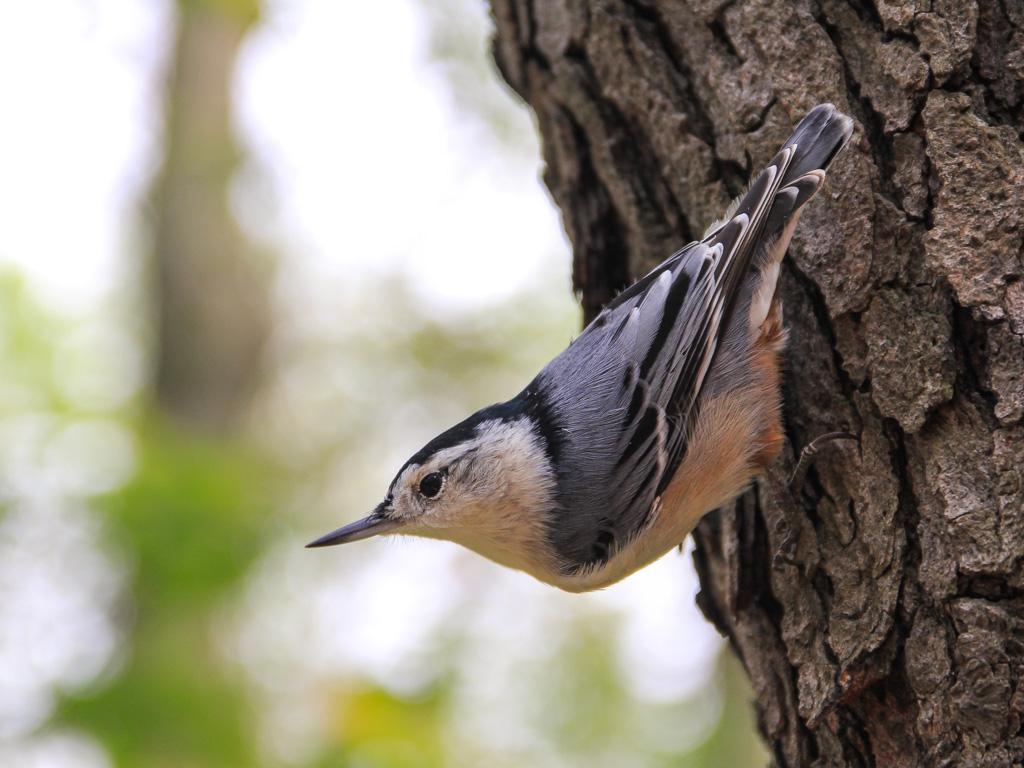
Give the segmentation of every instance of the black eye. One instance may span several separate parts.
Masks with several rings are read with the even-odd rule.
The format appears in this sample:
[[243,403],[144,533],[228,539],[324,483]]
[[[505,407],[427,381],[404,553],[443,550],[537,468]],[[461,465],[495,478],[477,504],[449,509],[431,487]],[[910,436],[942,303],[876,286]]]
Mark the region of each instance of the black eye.
[[421,479],[419,486],[419,492],[424,496],[428,498],[432,498],[438,495],[443,485],[444,477],[441,472],[432,472]]

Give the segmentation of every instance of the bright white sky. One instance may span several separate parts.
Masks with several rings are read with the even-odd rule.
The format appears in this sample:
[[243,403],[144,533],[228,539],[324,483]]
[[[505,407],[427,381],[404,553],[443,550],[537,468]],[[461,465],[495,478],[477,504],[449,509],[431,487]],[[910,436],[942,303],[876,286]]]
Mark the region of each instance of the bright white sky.
[[126,232],[141,189],[150,176],[157,141],[159,93],[155,87],[156,63],[164,51],[163,36],[168,28],[166,3],[135,0],[98,0],[94,2],[49,1],[0,4],[0,101],[4,116],[0,133],[0,260],[17,264],[49,303],[76,311],[91,308],[119,282],[126,267]]
[[[411,0],[378,0],[364,3],[282,2],[247,46],[240,68],[239,116],[259,154],[259,163],[269,169],[281,216],[262,217],[259,204],[236,206],[252,230],[288,243],[306,256],[305,267],[324,277],[402,270],[425,299],[438,305],[486,303],[516,291],[545,262],[569,263],[558,217],[540,185],[537,159],[512,167],[513,160],[489,146],[493,141],[454,110],[440,71],[428,66],[424,25]],[[485,29],[484,4],[465,4],[478,14],[481,30]]]
[[[356,3],[292,1],[274,3],[263,28],[247,43],[238,72],[238,123],[258,170],[241,173],[233,207],[250,232],[298,256],[288,267],[307,271],[311,279],[351,280],[354,275],[403,270],[426,299],[440,306],[482,304],[516,291],[544,262],[550,263],[566,250],[557,215],[540,187],[536,162],[515,170],[500,153],[479,150],[489,137],[468,129],[453,109],[438,72],[425,66],[425,30],[411,0]],[[129,239],[140,193],[150,181],[159,144],[160,68],[169,27],[167,3],[153,0],[50,0],[0,5],[0,99],[6,114],[0,144],[0,261],[18,264],[48,303],[71,310],[88,309],[122,283],[140,241]]]

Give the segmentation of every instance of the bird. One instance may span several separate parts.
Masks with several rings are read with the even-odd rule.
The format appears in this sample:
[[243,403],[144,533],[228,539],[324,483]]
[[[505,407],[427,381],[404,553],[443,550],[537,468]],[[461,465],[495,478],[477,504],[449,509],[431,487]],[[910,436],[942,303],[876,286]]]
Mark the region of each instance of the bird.
[[398,470],[383,499],[369,515],[312,541],[306,547],[323,547],[384,535],[402,534],[453,541],[489,559],[572,593],[607,588],[678,546],[704,515],[734,499],[779,456],[782,446],[780,367],[787,337],[777,288],[781,263],[804,207],[823,185],[828,167],[852,136],[854,121],[827,102],[809,111],[771,161],[708,230],[620,293],[516,397],[480,410],[429,441]]

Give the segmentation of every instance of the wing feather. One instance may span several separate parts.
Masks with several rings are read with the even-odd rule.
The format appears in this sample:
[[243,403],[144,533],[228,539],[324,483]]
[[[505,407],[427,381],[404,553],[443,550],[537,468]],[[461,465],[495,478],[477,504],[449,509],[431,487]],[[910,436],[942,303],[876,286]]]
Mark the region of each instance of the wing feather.
[[[568,571],[599,566],[648,522],[658,499],[685,454],[687,440],[699,408],[701,388],[718,348],[722,327],[767,234],[770,239],[819,186],[824,172],[807,160],[808,153],[829,161],[839,149],[815,146],[814,141],[845,142],[850,132],[831,130],[817,108],[797,127],[792,138],[752,183],[726,222],[712,229],[703,240],[689,244],[617,296],[584,332],[540,374],[541,383],[551,395],[569,448],[559,479],[563,508],[549,534]],[[811,136],[809,152],[797,142]],[[586,382],[586,397],[581,396],[580,382]]]

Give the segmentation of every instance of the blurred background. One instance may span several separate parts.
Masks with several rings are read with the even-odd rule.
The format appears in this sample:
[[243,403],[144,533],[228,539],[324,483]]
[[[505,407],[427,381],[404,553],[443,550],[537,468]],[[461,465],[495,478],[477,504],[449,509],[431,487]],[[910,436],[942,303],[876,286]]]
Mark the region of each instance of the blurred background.
[[397,539],[311,552],[303,543],[368,511],[381,497],[396,468],[428,439],[478,407],[512,396],[579,330],[580,313],[571,295],[569,248],[540,179],[540,153],[529,113],[502,85],[488,56],[490,22],[483,0],[43,0],[0,7],[0,444],[0,767],[355,766],[748,766],[767,760],[754,735],[743,674],[693,605],[697,586],[689,555],[676,552],[606,592],[565,595],[445,543]]

